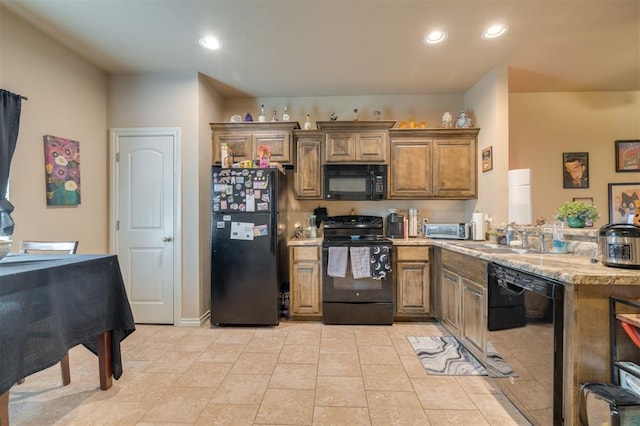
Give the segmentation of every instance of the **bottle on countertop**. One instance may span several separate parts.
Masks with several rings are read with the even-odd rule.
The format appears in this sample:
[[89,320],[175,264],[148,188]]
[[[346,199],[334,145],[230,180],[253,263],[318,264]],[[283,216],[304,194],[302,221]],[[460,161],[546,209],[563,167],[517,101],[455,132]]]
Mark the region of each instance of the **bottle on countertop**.
[[311,130],[311,126],[310,115],[308,114],[306,114],[306,117],[304,125],[304,129],[307,130]]
[[288,108],[289,107],[285,106],[282,118],[283,121],[289,121],[290,119],[290,117],[288,112]]
[[515,239],[515,229],[512,224],[507,224],[505,231],[506,245],[510,245],[512,241],[516,240]]
[[408,236],[411,237],[417,237],[418,231],[418,226],[417,209],[413,208],[410,208],[408,212],[409,217],[408,221]]
[[259,114],[258,121],[261,122],[265,122],[266,120],[266,118],[264,114],[264,106],[262,103],[261,107],[260,116]]

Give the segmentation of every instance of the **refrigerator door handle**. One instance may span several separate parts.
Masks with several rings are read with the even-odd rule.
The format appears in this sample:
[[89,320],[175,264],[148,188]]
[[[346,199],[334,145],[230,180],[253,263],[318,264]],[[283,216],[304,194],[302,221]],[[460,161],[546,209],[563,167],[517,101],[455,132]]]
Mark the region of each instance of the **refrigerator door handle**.
[[270,244],[270,248],[271,252],[274,256],[277,250],[277,244],[278,240],[277,231],[278,224],[276,215],[272,215],[271,222]]

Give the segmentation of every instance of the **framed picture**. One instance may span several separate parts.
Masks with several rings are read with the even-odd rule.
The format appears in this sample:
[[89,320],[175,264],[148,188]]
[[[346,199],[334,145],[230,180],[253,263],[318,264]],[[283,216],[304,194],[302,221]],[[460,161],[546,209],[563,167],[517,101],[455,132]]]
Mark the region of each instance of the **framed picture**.
[[563,188],[589,188],[588,152],[572,152],[570,153],[563,153]]
[[609,218],[609,223],[629,223],[630,217],[632,221],[637,209],[637,202],[640,196],[640,182],[634,182],[630,183],[608,183],[608,190]]
[[640,172],[640,140],[616,140],[615,146],[616,172]]
[[44,135],[45,172],[46,184],[46,202],[47,206],[63,206],[80,205],[81,199],[80,168],[80,151],[79,142],[72,140],[50,135]]
[[493,166],[492,151],[492,146],[490,146],[482,150],[482,171],[485,172],[491,170],[492,170]]
[[593,197],[573,197],[573,201],[580,201],[584,202],[593,203]]

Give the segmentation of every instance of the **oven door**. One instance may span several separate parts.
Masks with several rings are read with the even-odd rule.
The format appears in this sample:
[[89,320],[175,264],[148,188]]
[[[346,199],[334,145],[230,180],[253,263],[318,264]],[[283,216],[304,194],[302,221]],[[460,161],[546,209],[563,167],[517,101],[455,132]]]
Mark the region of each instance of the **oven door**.
[[[323,263],[323,302],[369,303],[386,302],[392,302],[393,298],[393,289],[391,276],[389,273],[384,279],[362,278],[354,279],[351,269],[350,261],[347,262],[347,269],[345,277],[332,277],[327,274],[328,269],[329,247],[323,245],[323,255],[322,259]],[[349,247],[370,247],[370,244],[349,243]]]

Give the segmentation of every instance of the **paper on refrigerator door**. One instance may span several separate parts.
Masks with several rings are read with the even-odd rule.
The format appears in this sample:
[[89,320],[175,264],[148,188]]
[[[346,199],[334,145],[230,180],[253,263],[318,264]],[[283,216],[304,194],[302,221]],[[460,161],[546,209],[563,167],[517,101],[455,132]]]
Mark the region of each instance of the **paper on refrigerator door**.
[[239,222],[231,222],[230,239],[245,240],[254,240],[254,232],[253,234],[254,225],[253,223]]

